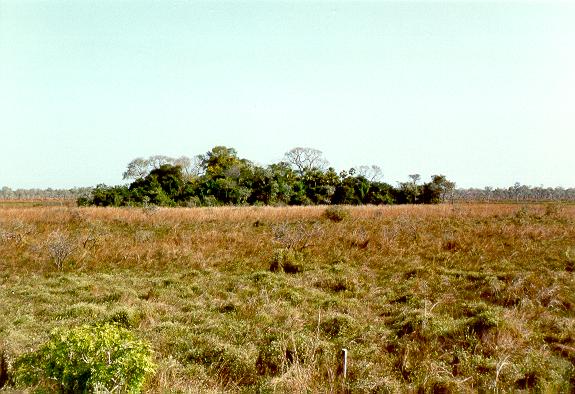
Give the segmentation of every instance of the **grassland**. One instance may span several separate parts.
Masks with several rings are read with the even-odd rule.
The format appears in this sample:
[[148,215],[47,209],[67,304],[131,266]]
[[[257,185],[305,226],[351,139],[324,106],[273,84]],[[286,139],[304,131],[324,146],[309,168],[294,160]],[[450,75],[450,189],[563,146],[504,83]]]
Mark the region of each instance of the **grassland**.
[[[0,348],[9,364],[19,355],[40,345],[53,328],[116,320],[153,345],[158,371],[145,383],[148,392],[437,392],[514,391],[571,392],[575,389],[575,205],[489,205],[464,205],[365,207],[342,208],[326,217],[326,207],[267,207],[167,209],[137,209],[10,206],[0,206]],[[339,368],[340,349],[349,350],[348,376],[344,381]]]

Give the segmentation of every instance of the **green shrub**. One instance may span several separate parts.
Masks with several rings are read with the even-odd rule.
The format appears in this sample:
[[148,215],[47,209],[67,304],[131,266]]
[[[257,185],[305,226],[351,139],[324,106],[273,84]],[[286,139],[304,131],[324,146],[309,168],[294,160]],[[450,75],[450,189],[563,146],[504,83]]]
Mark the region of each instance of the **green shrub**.
[[85,196],[80,196],[82,197],[78,197],[76,201],[78,207],[84,207],[89,206],[92,204],[92,200],[89,197]]
[[340,206],[331,206],[327,208],[326,209],[324,213],[325,217],[334,222],[340,222],[347,218],[349,215],[349,210]]
[[217,198],[211,195],[209,195],[202,198],[202,206],[208,207],[221,206],[222,204]]
[[299,273],[303,272],[304,268],[303,260],[303,254],[299,252],[289,249],[276,249],[270,265],[270,270],[273,272],[283,272],[292,274]]
[[248,386],[254,384],[258,378],[253,356],[249,351],[222,341],[215,337],[199,335],[190,337],[183,354],[183,361],[187,363],[200,365],[210,370],[212,375],[216,375],[221,382],[228,383],[232,383],[239,386]]
[[151,357],[152,352],[148,344],[135,339],[130,331],[115,324],[106,323],[92,326],[86,325],[69,330],[62,329],[53,331],[50,335],[50,339],[37,350],[20,356],[14,363],[14,380],[18,387],[38,385],[43,388],[57,389],[62,392],[86,392],[96,390],[124,391],[134,393],[140,391],[146,375],[154,371],[155,367]]
[[202,204],[200,197],[196,196],[192,196],[182,203],[183,206],[188,207],[200,207]]
[[328,277],[322,278],[313,284],[317,287],[330,292],[336,293],[348,291],[353,292],[357,289],[357,285],[354,280],[349,278],[342,274],[336,274]]
[[110,314],[100,322],[105,323],[111,323],[127,329],[130,329],[138,326],[138,325],[144,317],[144,313],[140,310],[135,310],[128,308],[121,308],[112,310]]
[[501,322],[499,315],[496,309],[482,302],[477,302],[473,303],[465,304],[463,311],[468,318],[467,321],[468,328],[472,331],[479,334],[485,331],[499,326]]
[[345,314],[340,314],[338,313],[325,319],[320,325],[321,330],[327,337],[331,339],[339,337],[343,337],[352,336],[355,334],[357,328],[357,324],[355,320],[350,316]]
[[286,372],[289,367],[294,364],[305,364],[314,352],[312,340],[301,334],[297,334],[288,336],[276,333],[267,336],[262,342],[258,348],[258,357],[256,361],[257,372],[261,375],[277,376]]

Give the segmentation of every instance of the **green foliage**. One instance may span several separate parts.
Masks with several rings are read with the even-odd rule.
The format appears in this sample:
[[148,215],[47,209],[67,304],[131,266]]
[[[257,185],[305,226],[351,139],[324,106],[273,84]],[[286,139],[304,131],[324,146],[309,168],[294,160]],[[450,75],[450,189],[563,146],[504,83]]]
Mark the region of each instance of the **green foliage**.
[[20,356],[14,363],[14,379],[18,387],[37,386],[64,392],[86,392],[94,390],[124,391],[135,393],[140,391],[147,374],[154,372],[155,366],[152,360],[150,347],[145,343],[135,339],[131,332],[115,324],[106,323],[92,326],[86,325],[69,330],[62,329],[53,331],[50,335],[50,339],[37,350]]
[[129,189],[132,193],[132,199],[136,202],[164,206],[168,206],[175,205],[175,202],[181,200],[181,196],[184,186],[184,182],[181,167],[165,164],[153,170],[144,178],[139,178],[130,185]]
[[481,333],[491,328],[497,327],[500,323],[500,319],[498,313],[494,308],[490,308],[487,304],[481,302],[464,305],[464,312],[468,317],[467,324],[469,329],[476,333]]
[[244,350],[232,345],[226,343],[222,343],[215,338],[204,335],[199,335],[189,338],[190,342],[182,353],[185,362],[200,365],[212,371],[222,382],[232,382],[239,385],[249,385],[255,383],[257,376],[255,364],[251,355]]
[[258,356],[256,362],[256,366],[258,374],[263,375],[276,376],[286,372],[288,368],[294,364],[302,364],[308,361],[313,353],[313,341],[309,338],[301,334],[293,334],[289,336],[278,333],[272,333],[265,336],[258,348]]
[[421,203],[430,204],[440,203],[442,201],[446,198],[447,194],[451,192],[455,186],[455,183],[448,181],[445,176],[441,175],[432,175],[432,181],[423,185],[421,189],[421,193],[420,200]]
[[343,314],[336,314],[327,318],[321,323],[320,327],[322,331],[327,337],[331,339],[339,337],[346,337],[353,336],[355,333],[357,324],[354,319],[347,315]]
[[206,174],[212,177],[223,177],[229,171],[240,164],[240,161],[234,148],[230,148],[223,146],[216,146],[204,155],[201,156],[201,163]]
[[304,268],[304,261],[302,253],[294,250],[288,249],[276,249],[270,265],[270,270],[273,272],[283,272],[292,274],[299,273],[303,272]]
[[[130,193],[126,186],[119,186],[109,187],[103,184],[99,184],[92,192],[91,205],[100,206],[118,206],[125,205],[129,201]],[[87,201],[81,201],[85,204]]]
[[93,189],[91,197],[81,196],[77,201],[78,206],[140,206],[144,205],[177,206],[262,205],[286,205],[346,204],[359,205],[364,204],[427,203],[438,203],[444,200],[456,185],[441,175],[434,175],[431,182],[419,185],[419,175],[411,175],[411,182],[401,183],[397,189],[386,183],[368,179],[364,170],[361,175],[353,168],[338,174],[333,168],[323,169],[326,162],[319,151],[306,148],[296,148],[285,155],[289,162],[282,162],[263,167],[255,165],[249,160],[239,158],[235,149],[223,146],[216,146],[204,154],[196,157],[197,171],[191,176],[191,160],[186,158],[174,159],[164,156],[153,156],[146,160],[139,158],[132,161],[124,175],[124,179],[135,179],[129,186],[111,186],[99,185]]

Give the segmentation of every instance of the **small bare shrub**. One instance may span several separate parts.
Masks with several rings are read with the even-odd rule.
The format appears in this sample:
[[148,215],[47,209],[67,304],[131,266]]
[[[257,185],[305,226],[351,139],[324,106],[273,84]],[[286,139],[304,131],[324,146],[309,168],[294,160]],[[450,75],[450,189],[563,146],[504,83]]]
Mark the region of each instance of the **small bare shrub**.
[[95,223],[90,223],[88,227],[88,231],[83,234],[81,242],[85,249],[94,248],[101,240],[107,236],[107,232],[100,222],[93,222]]
[[157,205],[145,203],[144,204],[142,208],[142,212],[147,216],[151,216],[155,214],[160,211],[160,207],[157,206]]
[[350,241],[349,241],[351,246],[360,249],[364,249],[368,247],[370,240],[369,234],[367,232],[364,228],[357,228],[359,229],[354,229],[351,235]]
[[0,228],[0,242],[15,242],[17,243],[21,241],[21,237],[19,234],[6,230]]
[[273,238],[275,242],[283,246],[283,248],[288,249],[296,250],[300,251],[312,245],[314,240],[318,240],[322,236],[324,231],[322,227],[317,223],[312,226],[307,226],[303,223],[300,222],[293,225],[287,223],[283,223],[275,226],[272,229]]
[[155,234],[151,231],[145,230],[139,230],[135,232],[134,237],[137,242],[141,243],[145,243],[152,240],[153,239]]
[[31,234],[35,231],[35,226],[31,224],[24,222],[20,220],[16,220],[5,228],[0,228],[0,242],[8,242],[18,244],[24,241],[25,237]]
[[53,262],[57,269],[62,270],[64,265],[65,260],[71,255],[76,248],[76,243],[74,239],[68,235],[63,233],[59,230],[55,230],[49,235],[47,240],[45,246]]

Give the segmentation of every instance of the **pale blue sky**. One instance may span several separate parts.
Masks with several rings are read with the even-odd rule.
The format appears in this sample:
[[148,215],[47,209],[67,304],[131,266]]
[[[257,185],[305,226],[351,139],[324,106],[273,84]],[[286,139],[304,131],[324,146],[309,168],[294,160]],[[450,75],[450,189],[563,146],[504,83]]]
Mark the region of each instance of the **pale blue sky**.
[[304,146],[320,149],[337,171],[361,164],[379,164],[388,183],[406,180],[409,174],[420,173],[425,180],[432,174],[443,173],[463,187],[511,186],[515,181],[530,185],[575,186],[575,4],[570,2],[392,1],[222,1],[0,0],[0,187],[67,187],[122,183],[121,175],[130,159],[154,154],[194,156],[220,144],[236,148],[240,156],[265,164],[279,161],[290,148]]

